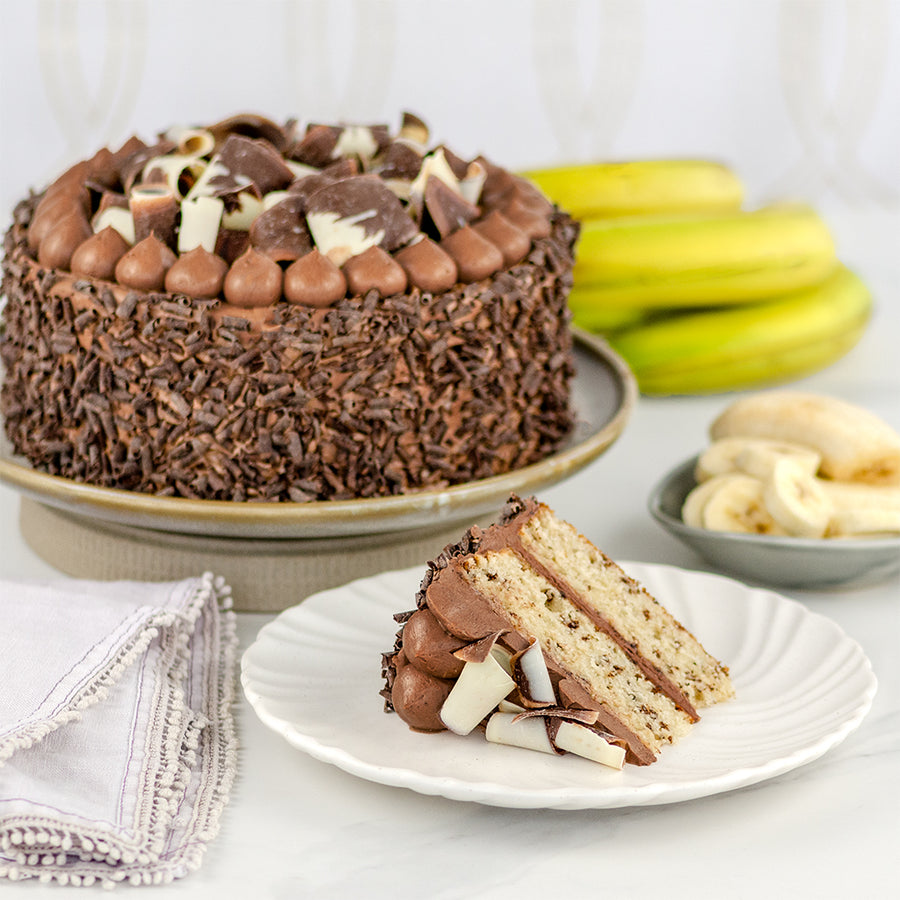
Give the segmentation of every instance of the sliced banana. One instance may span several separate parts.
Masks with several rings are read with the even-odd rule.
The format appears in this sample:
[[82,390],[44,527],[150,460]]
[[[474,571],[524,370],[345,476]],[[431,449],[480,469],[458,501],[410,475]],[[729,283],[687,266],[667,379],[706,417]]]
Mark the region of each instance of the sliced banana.
[[745,445],[737,455],[735,461],[737,468],[745,473],[764,480],[770,477],[776,463],[782,459],[790,459],[794,461],[811,476],[815,476],[821,463],[821,455],[812,448],[794,443],[757,439],[755,440],[745,440]]
[[801,462],[789,457],[784,457],[775,461],[770,474],[763,485],[763,500],[768,511],[787,534],[799,537],[815,538],[824,536],[833,512],[833,504],[815,476],[806,469]]
[[821,474],[836,480],[859,481],[877,484],[900,485],[900,434],[872,412],[837,398],[789,390],[776,390],[759,393],[739,399],[721,413],[711,424],[710,437],[714,440],[730,436],[758,437],[811,445],[822,455]]
[[695,468],[695,478],[699,483],[715,476],[737,471],[736,459],[745,446],[748,439],[741,437],[731,437],[713,441],[699,456]]
[[700,483],[689,492],[684,501],[681,512],[683,522],[690,527],[701,528],[705,527],[703,520],[703,510],[707,501],[721,486],[723,482],[728,480],[733,473],[726,474],[712,477]]
[[900,534],[900,509],[876,508],[858,508],[841,510],[835,513],[829,522],[829,535],[835,537],[864,537],[891,536]]
[[701,516],[703,527],[711,530],[749,534],[776,535],[786,535],[787,531],[776,521],[767,508],[764,499],[764,485],[761,480],[742,473],[733,473],[705,483],[710,484],[718,480],[718,486],[713,490],[703,506]]
[[817,474],[821,461],[821,455],[813,448],[795,443],[759,438],[736,436],[713,441],[698,457],[694,473],[697,481],[701,482],[718,475],[734,472],[741,472],[763,479],[768,477],[775,462],[784,457],[795,459],[812,474]]
[[873,485],[862,483],[833,481],[821,478],[820,483],[822,488],[829,497],[834,506],[836,511],[855,509],[887,509],[900,511],[900,488],[894,487]]

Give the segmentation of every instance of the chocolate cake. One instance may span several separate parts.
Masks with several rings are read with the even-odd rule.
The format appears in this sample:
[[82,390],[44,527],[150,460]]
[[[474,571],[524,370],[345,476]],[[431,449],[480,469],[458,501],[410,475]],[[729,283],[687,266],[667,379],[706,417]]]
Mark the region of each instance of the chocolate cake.
[[41,471],[97,485],[156,494],[208,499],[313,501],[393,495],[493,476],[540,460],[559,448],[571,430],[570,385],[573,369],[567,298],[578,226],[528,182],[480,157],[465,161],[444,145],[432,146],[423,122],[407,113],[395,135],[385,126],[279,124],[247,113],[205,127],[172,128],[148,143],[136,137],[75,165],[43,191],[19,202],[5,240],[3,333],[0,354],[5,371],[0,406],[12,447]]
[[709,655],[694,636],[636,581],[543,503],[511,497],[497,523],[483,530],[475,526],[428,565],[413,611],[396,616],[401,625],[394,648],[383,659],[385,709],[396,712],[412,730],[430,732],[448,729],[463,735],[483,725],[487,739],[551,753],[570,751],[619,768],[623,761],[644,765],[654,762],[663,748],[687,734],[699,717],[698,709],[727,699],[734,694],[726,667]]

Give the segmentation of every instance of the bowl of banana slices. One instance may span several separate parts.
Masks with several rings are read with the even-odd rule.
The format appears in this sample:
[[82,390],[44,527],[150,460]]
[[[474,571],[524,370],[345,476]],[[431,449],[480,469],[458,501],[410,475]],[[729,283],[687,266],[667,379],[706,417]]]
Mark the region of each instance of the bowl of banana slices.
[[779,389],[741,397],[722,412],[710,425],[708,445],[696,456],[675,468],[652,490],[648,508],[656,521],[715,567],[757,583],[789,588],[818,590],[875,584],[900,572],[900,434],[869,411],[833,397]]

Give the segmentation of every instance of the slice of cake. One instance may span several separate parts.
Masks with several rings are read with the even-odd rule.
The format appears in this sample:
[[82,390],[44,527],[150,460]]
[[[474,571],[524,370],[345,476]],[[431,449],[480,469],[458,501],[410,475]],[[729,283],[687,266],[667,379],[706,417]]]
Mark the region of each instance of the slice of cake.
[[498,521],[485,530],[474,527],[429,564],[412,612],[397,614],[401,627],[393,650],[383,657],[386,710],[395,711],[413,730],[430,732],[448,729],[462,734],[484,725],[487,739],[550,752],[571,751],[617,767],[624,761],[644,765],[654,762],[662,749],[685,735],[699,718],[697,710],[733,696],[727,668],[707,653],[696,638],[638,583],[568,523],[559,520],[550,508],[534,499],[511,497]]

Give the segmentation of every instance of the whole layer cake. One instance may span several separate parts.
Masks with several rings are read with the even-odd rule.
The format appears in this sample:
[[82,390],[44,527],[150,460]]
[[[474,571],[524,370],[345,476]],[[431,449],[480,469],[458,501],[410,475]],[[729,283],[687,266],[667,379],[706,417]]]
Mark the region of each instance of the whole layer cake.
[[392,495],[497,475],[542,459],[562,446],[573,425],[569,388],[573,369],[567,298],[578,225],[548,202],[533,185],[480,157],[464,160],[443,145],[432,147],[422,120],[406,113],[396,135],[383,126],[278,124],[248,113],[206,127],[172,128],[149,143],[136,138],[73,166],[44,191],[19,203],[5,241],[1,411],[13,449],[42,471],[93,484],[163,495],[230,500],[326,500]]
[[634,579],[543,503],[511,497],[497,523],[484,530],[475,526],[428,565],[413,611],[396,616],[402,624],[395,646],[383,659],[386,709],[397,712],[412,730],[431,732],[447,729],[463,734],[483,726],[488,740],[550,752],[570,751],[617,767],[624,761],[645,765],[654,762],[662,749],[687,734],[699,717],[698,709],[726,700],[734,694],[727,668],[706,652],[697,639]]

